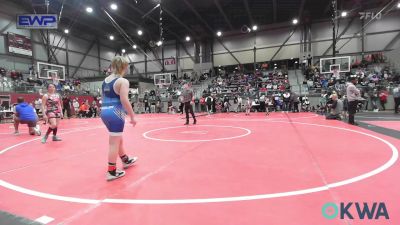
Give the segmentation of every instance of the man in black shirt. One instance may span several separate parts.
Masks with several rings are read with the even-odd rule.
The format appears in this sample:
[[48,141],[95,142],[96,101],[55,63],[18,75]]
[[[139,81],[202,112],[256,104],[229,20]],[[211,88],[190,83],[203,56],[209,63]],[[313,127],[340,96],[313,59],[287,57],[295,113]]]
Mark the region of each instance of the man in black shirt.
[[185,111],[186,115],[186,121],[185,125],[188,125],[189,123],[189,113],[190,113],[194,121],[193,120],[193,124],[196,124],[197,121],[194,114],[192,104],[191,106],[191,101],[193,101],[194,97],[193,91],[190,89],[192,84],[188,83],[183,85],[184,89],[182,93],[182,101],[184,104]]
[[149,113],[150,111],[149,103],[147,94],[145,94],[143,101],[144,103],[145,113]]

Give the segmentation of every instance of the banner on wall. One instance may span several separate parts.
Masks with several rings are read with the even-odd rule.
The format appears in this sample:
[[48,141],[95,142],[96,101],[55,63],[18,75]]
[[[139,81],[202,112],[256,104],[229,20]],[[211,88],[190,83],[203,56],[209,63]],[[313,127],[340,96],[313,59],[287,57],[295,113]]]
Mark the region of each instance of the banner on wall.
[[164,59],[164,64],[165,66],[170,65],[176,65],[176,61],[175,57],[170,57],[172,58],[168,58]]
[[24,55],[28,56],[32,56],[32,43],[30,38],[22,35],[11,33],[9,32],[7,36],[8,42],[8,51],[11,53]]

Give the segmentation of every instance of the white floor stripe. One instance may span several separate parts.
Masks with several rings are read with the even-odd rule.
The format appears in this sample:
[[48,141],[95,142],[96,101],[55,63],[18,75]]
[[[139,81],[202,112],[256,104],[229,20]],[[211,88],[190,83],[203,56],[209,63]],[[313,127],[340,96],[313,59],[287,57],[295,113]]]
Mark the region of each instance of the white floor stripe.
[[43,215],[45,216],[38,217],[40,218],[35,219],[35,221],[43,224],[47,224],[53,221],[55,219],[50,217]]
[[164,130],[177,129],[182,128],[186,128],[190,129],[191,127],[184,126],[168,127],[150,130],[142,134],[144,138],[156,141],[175,142],[186,142],[184,143],[193,142],[205,142],[216,141],[229,140],[244,137],[251,134],[251,130],[245,128],[239,127],[230,126],[212,125],[196,125],[193,127],[218,127],[222,128],[239,129],[245,131],[243,134],[230,137],[221,138],[207,139],[199,139],[185,140],[165,139],[150,137],[149,134],[156,131]]

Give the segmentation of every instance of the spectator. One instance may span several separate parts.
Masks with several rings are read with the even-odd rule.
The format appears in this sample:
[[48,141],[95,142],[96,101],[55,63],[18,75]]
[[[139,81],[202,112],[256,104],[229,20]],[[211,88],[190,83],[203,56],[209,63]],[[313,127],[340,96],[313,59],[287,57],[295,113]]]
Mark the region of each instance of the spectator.
[[312,58],[310,54],[309,54],[307,58],[307,62],[309,68],[310,67],[312,66]]
[[224,104],[224,112],[225,112],[229,113],[230,109],[228,108],[232,105],[228,102],[230,101],[225,101]]
[[79,106],[80,106],[78,101],[76,100],[78,99],[73,99],[73,105],[75,116],[78,116],[79,114]]
[[207,111],[206,110],[206,102],[204,97],[203,95],[200,99],[200,108],[201,112]]
[[290,100],[291,94],[288,92],[287,92],[283,94],[283,103],[284,103],[283,107],[283,111],[284,111],[288,112],[290,109]]
[[85,118],[89,117],[89,107],[87,103],[85,102],[83,102],[79,109],[79,113],[80,117],[85,117]]
[[42,106],[42,102],[41,98],[37,98],[34,102],[34,106],[36,111],[36,114],[39,115],[40,110]]
[[395,88],[393,90],[393,95],[395,104],[394,108],[395,112],[395,114],[398,114],[399,110],[400,102],[400,84]]
[[383,109],[384,112],[386,110],[385,105],[387,103],[387,99],[389,94],[387,90],[384,87],[384,89],[380,91],[379,95],[380,103]]
[[292,112],[299,112],[299,99],[298,95],[294,92],[292,92],[291,95],[292,108]]
[[200,112],[200,100],[197,98],[196,97],[194,101],[195,105],[195,111],[196,113]]
[[156,107],[155,111],[156,109],[156,113],[161,113],[162,111],[162,102],[159,100],[158,100],[155,106]]
[[89,109],[89,117],[95,117],[93,118],[97,117],[98,111],[98,107],[96,101],[93,101]]
[[246,117],[248,115],[250,115],[250,111],[252,106],[252,102],[249,97],[248,99],[247,97],[247,100],[245,106],[246,114],[245,112]]
[[326,116],[326,119],[341,119],[341,116],[343,108],[343,103],[338,97],[336,94],[334,94],[331,96],[331,100],[327,106],[329,110],[329,112]]
[[265,112],[266,111],[266,107],[265,100],[266,102],[265,95],[261,95],[259,99],[260,105],[260,110],[261,112]]
[[371,102],[373,109],[374,112],[378,112],[379,111],[378,104],[378,92],[376,88],[372,89],[372,90],[369,95],[370,97]]
[[240,112],[242,112],[242,100],[241,96],[238,96],[237,101],[238,106],[237,104],[237,110],[235,111]]
[[63,112],[61,112],[65,115],[63,116],[67,115],[68,119],[71,117],[71,101],[69,97],[68,96],[64,96],[62,100],[63,102]]
[[144,107],[145,113],[150,113],[150,109],[149,102],[147,94],[145,94],[145,95],[143,100],[144,104],[145,109]]
[[209,114],[213,112],[212,108],[213,98],[210,96],[208,96],[205,101],[206,101],[207,105],[207,110]]
[[181,114],[182,115],[183,115],[184,109],[184,107],[183,96],[180,96],[179,99],[179,103],[180,103],[179,107],[179,111]]

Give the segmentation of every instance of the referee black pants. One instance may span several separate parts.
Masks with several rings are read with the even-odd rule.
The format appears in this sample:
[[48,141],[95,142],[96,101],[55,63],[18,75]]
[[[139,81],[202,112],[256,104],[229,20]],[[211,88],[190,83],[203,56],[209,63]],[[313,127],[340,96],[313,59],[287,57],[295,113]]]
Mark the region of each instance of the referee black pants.
[[395,99],[394,97],[395,107],[395,113],[398,113],[399,111],[400,101],[400,97],[396,97]]
[[196,121],[195,115],[194,114],[192,104],[191,106],[190,102],[185,102],[184,105],[186,116],[186,123],[189,123],[189,113],[190,113],[194,121]]
[[348,123],[353,125],[355,124],[354,117],[356,113],[357,109],[358,101],[356,100],[354,101],[349,101],[348,104],[348,108],[349,118]]

